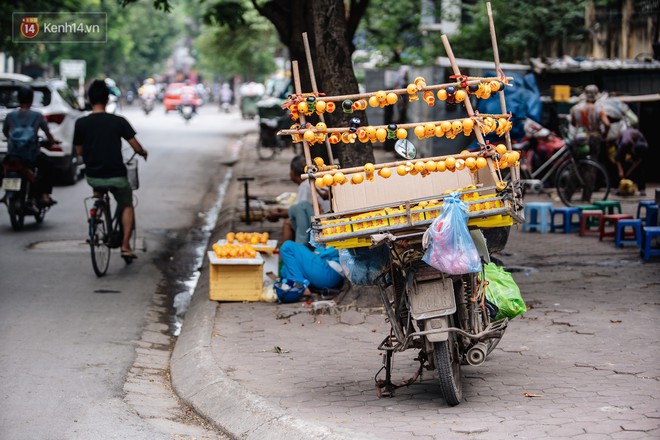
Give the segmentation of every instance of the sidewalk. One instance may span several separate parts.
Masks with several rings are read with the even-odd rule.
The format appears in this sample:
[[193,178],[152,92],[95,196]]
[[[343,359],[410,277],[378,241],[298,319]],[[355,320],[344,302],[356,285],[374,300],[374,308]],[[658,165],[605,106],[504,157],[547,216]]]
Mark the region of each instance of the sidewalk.
[[[231,437],[245,439],[435,439],[443,438],[496,439],[503,438],[648,439],[660,437],[660,377],[659,308],[660,280],[658,258],[643,264],[635,247],[615,248],[611,239],[601,242],[596,238],[558,233],[550,234],[524,233],[513,229],[505,252],[499,256],[507,266],[516,268],[515,276],[529,309],[526,314],[513,320],[500,344],[481,367],[463,366],[464,403],[450,409],[438,395],[435,372],[425,372],[422,381],[398,390],[394,398],[377,399],[373,380],[383,363],[377,346],[390,331],[380,308],[343,302],[332,310],[314,312],[308,304],[220,303],[208,300],[208,265],[206,261],[171,360],[172,385],[181,399]],[[280,223],[257,222],[249,226],[237,222],[243,188],[235,179],[245,174],[257,177],[250,185],[250,195],[266,199],[297,188],[287,177],[292,151],[267,162],[257,160],[255,150],[244,146],[241,159],[233,168],[233,180],[211,242],[223,237],[227,231],[267,231],[279,239]],[[413,350],[394,355],[393,381],[408,379],[418,367]],[[624,201],[624,212],[634,214],[638,198]],[[538,195],[527,200],[548,200]],[[243,145],[255,145],[250,138]]]

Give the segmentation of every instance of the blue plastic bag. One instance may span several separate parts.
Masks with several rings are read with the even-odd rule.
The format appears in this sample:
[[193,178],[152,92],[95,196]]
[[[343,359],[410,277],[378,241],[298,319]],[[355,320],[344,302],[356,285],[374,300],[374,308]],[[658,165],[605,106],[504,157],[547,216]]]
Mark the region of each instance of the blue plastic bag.
[[459,198],[458,194],[454,193],[444,199],[440,214],[433,222],[425,234],[425,242],[429,243],[422,260],[439,271],[449,274],[458,275],[481,271],[481,260],[477,249],[471,237],[467,226],[468,206]]

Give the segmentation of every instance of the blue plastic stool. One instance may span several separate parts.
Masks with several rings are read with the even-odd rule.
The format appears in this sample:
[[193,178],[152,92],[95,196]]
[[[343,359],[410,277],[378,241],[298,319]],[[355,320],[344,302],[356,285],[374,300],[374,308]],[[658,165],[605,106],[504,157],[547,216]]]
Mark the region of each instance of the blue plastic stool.
[[[580,220],[581,210],[576,207],[558,207],[552,209],[551,232],[555,232],[558,227],[562,227],[565,233],[569,233],[575,230],[580,230]],[[557,225],[555,221],[558,215],[561,215],[563,218],[563,224]],[[573,222],[572,218],[574,214],[577,215],[577,222]]]
[[637,219],[641,219],[642,218],[641,214],[643,214],[641,212],[644,207],[645,211],[645,214],[647,214],[648,207],[652,205],[656,205],[656,202],[653,200],[641,200],[643,201],[639,201],[637,209],[636,217]]
[[[642,219],[622,219],[617,222],[615,241],[615,246],[621,248],[625,244],[629,243],[636,244],[640,249],[642,246]],[[634,235],[634,239],[626,238],[626,233],[625,231],[627,227],[632,228]]]
[[533,229],[542,233],[548,233],[551,229],[551,219],[553,207],[552,203],[537,202],[525,203],[525,222],[523,226],[523,231],[529,231]]
[[647,226],[653,227],[654,226],[658,226],[658,204],[654,204],[652,205],[647,206],[646,212],[646,216],[644,221],[644,225]]
[[644,245],[642,251],[643,258],[645,261],[649,261],[650,257],[654,255],[660,255],[660,248],[652,248],[651,245],[652,242],[655,237],[660,237],[660,226],[646,226],[643,228],[645,237],[644,240]]

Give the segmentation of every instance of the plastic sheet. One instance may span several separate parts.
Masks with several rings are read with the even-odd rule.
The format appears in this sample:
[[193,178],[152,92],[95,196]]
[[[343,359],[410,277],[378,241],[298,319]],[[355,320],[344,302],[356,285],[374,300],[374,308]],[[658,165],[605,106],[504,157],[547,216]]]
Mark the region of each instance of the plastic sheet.
[[345,275],[353,285],[373,285],[377,277],[390,266],[390,257],[388,248],[383,245],[372,249],[363,247],[351,249],[340,249],[339,252],[340,263]]

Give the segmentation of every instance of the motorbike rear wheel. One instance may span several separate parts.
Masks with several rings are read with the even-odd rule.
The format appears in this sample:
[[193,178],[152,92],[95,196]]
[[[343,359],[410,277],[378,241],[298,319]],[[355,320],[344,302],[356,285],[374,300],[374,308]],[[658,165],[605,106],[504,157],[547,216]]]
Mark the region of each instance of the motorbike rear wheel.
[[462,401],[462,383],[461,364],[456,341],[454,334],[450,333],[447,341],[442,341],[433,343],[434,353],[434,362],[439,376],[440,392],[442,396],[449,406],[456,406]]
[[19,231],[23,229],[25,216],[22,209],[22,194],[9,194],[7,197],[7,203],[10,220],[12,227],[15,231]]

